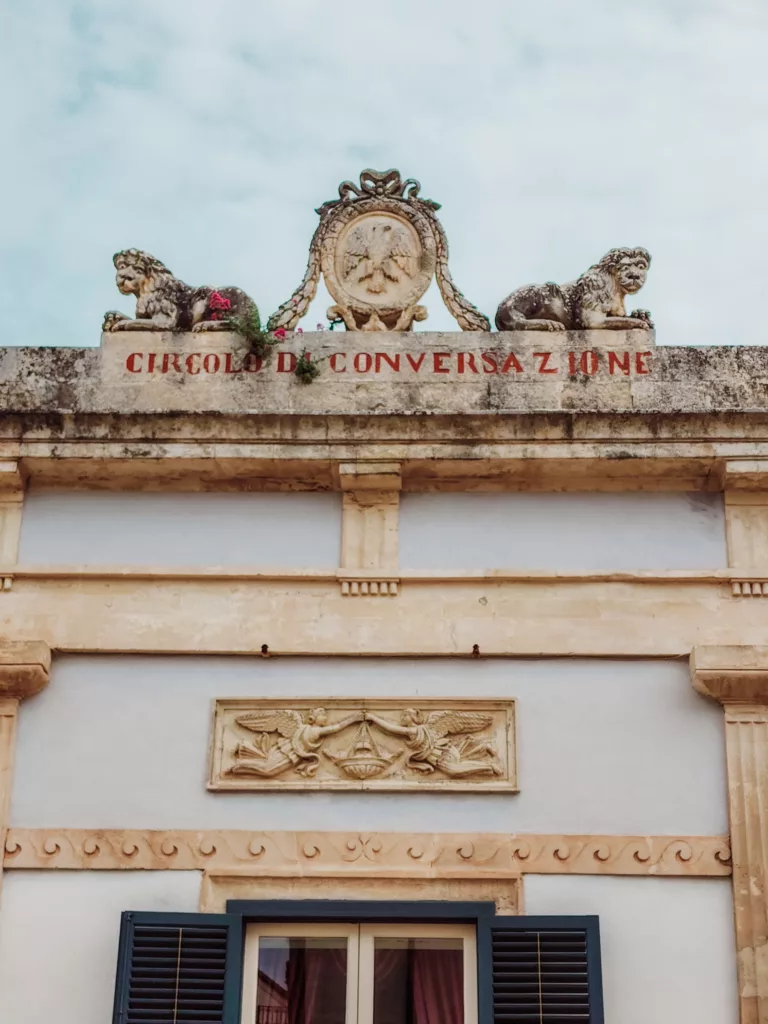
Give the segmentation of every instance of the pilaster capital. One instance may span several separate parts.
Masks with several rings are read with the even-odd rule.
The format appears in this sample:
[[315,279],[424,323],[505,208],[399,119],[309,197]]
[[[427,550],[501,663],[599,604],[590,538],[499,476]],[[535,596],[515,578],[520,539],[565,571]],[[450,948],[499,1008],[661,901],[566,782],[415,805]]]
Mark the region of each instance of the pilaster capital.
[[724,705],[768,705],[768,646],[715,646],[703,645],[694,647],[690,660],[691,682],[698,693],[713,699]]
[[31,641],[17,642],[0,640],[0,698],[15,698],[21,700],[40,692],[47,684],[49,680],[51,660],[51,651],[47,644],[41,641]]
[[361,462],[340,463],[338,468],[340,484],[342,491],[360,491],[364,490],[387,491],[401,491],[401,467],[399,462]]
[[739,491],[743,492],[768,490],[768,460],[726,460],[723,469],[723,490],[728,491]]
[[26,474],[18,460],[0,460],[0,500],[4,501],[11,500],[22,500],[26,487]]

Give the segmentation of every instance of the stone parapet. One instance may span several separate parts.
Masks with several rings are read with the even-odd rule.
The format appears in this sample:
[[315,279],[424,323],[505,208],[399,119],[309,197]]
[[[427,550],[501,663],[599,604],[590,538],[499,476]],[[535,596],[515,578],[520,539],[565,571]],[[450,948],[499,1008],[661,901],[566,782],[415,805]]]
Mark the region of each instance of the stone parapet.
[[[135,331],[104,335],[101,348],[0,348],[0,403],[5,415],[22,413],[117,414],[122,415],[213,412],[219,415],[361,416],[616,412],[642,414],[768,412],[768,347],[654,347],[652,331],[601,331],[582,332],[432,333],[374,333],[328,332],[286,336],[266,361],[248,354],[242,340],[228,333],[174,333]],[[298,354],[307,351],[320,368],[320,376],[307,386],[293,372]]]

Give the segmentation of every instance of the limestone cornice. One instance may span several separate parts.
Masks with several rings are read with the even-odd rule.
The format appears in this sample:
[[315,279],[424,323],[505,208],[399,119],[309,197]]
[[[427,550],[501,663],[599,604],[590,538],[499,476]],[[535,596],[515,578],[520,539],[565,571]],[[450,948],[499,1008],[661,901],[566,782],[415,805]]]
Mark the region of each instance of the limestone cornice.
[[702,645],[694,648],[691,657],[691,674],[694,687],[698,692],[719,702],[728,708],[742,708],[745,713],[757,706],[768,707],[768,646],[714,646]]
[[10,641],[0,641],[0,698],[24,699],[41,691],[48,684],[51,662],[51,651],[46,643],[39,641],[14,642]]

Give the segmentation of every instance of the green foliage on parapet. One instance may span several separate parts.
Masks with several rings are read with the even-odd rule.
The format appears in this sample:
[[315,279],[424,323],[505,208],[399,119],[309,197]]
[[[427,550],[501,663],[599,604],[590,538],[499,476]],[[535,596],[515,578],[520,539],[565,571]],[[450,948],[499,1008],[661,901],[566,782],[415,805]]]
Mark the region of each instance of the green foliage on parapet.
[[320,374],[320,369],[316,362],[312,362],[308,353],[304,351],[297,361],[297,364],[294,372],[296,377],[304,384],[311,384]]
[[227,317],[227,323],[231,330],[241,336],[248,344],[250,352],[261,358],[266,358],[278,344],[280,340],[263,328],[258,308],[255,304],[250,304],[243,315]]

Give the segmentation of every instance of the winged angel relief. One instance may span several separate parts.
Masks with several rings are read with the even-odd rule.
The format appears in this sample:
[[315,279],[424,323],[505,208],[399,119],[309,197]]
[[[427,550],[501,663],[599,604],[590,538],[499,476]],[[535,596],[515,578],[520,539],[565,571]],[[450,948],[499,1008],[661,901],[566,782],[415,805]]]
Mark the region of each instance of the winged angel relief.
[[[321,754],[347,776],[360,780],[367,779],[395,767],[401,776],[411,770],[424,774],[442,773],[450,778],[504,775],[492,738],[476,735],[493,726],[494,716],[473,711],[443,710],[426,714],[410,707],[402,711],[399,724],[368,711],[358,711],[331,725],[326,708],[316,708],[306,713],[306,719],[297,710],[281,709],[236,716],[237,725],[255,734],[254,742],[239,742],[234,750],[234,762],[227,772],[232,775],[250,775],[271,779],[291,770],[306,778],[313,778],[321,763]],[[359,723],[359,729],[349,749],[339,752],[324,749],[325,739]],[[404,748],[397,751],[384,750],[371,733],[371,725],[401,740]]]
[[[363,721],[363,712],[357,712],[333,725],[328,725],[328,715],[326,709],[318,708],[308,712],[306,723],[300,713],[291,709],[278,709],[264,713],[252,713],[236,718],[237,724],[257,735],[253,744],[240,743],[235,750],[236,762],[230,770],[231,774],[253,774],[265,777],[274,777],[292,768],[299,774],[311,778],[316,772],[320,763],[319,752],[326,737],[340,732],[355,723]],[[280,738],[273,742],[269,737],[276,732]]]
[[[472,775],[503,775],[493,743],[486,738],[473,739],[471,734],[480,732],[493,724],[492,716],[479,713],[455,710],[435,711],[426,716],[418,710],[409,708],[402,712],[400,726],[367,712],[366,718],[386,732],[403,738],[411,752],[407,761],[408,767],[430,775],[437,769],[452,777],[464,777]],[[459,742],[447,738],[466,733]]]

